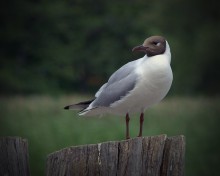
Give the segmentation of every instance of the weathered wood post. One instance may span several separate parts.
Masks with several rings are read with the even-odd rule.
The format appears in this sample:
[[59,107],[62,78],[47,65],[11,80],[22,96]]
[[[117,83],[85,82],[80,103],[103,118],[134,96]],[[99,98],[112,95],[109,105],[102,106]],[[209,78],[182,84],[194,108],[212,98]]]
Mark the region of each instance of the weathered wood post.
[[0,140],[0,176],[29,176],[30,174],[30,172],[28,160],[29,160],[28,155],[28,144],[26,140],[19,137],[1,137]]
[[97,176],[145,176],[183,176],[184,174],[185,141],[184,136],[168,137],[164,134],[159,136],[147,137],[140,137],[117,142],[107,142],[98,144],[86,145],[66,148],[60,151],[50,154],[47,159],[46,175],[49,176]]

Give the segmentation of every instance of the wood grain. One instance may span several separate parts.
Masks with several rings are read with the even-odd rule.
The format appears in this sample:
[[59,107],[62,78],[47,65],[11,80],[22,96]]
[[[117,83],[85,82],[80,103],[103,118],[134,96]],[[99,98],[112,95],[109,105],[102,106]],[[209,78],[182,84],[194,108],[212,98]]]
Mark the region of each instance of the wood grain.
[[26,140],[19,137],[1,137],[0,140],[0,175],[3,176],[28,176],[30,175],[28,152],[28,144]]
[[160,136],[144,137],[139,137],[127,140],[120,141],[106,142],[104,143],[80,146],[66,148],[49,155],[47,159],[46,175],[49,176],[97,176],[158,176],[183,176],[184,174],[185,141],[184,136],[168,137],[165,135],[158,135]]

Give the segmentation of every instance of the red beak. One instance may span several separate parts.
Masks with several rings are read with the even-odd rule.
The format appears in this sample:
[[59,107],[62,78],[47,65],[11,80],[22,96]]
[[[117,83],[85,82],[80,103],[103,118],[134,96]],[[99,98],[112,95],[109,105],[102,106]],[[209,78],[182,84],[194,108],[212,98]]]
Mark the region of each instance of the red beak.
[[145,52],[146,54],[146,49],[149,48],[142,45],[139,46],[137,46],[132,49],[132,52],[137,51]]

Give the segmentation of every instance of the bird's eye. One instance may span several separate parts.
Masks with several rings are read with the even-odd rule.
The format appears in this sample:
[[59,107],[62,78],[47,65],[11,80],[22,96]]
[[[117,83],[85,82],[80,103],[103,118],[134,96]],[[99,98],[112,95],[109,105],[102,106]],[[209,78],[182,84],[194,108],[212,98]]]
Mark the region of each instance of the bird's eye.
[[159,46],[160,46],[161,43],[159,42],[153,42],[154,45]]

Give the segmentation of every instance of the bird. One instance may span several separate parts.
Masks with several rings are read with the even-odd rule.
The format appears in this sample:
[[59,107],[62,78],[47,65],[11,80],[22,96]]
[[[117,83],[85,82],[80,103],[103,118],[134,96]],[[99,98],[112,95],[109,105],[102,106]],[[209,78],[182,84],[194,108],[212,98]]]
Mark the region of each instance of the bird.
[[77,103],[78,104],[73,104],[63,107],[66,109],[80,110],[78,114],[81,116],[93,116],[107,114],[113,114],[118,115],[125,116],[126,126],[126,139],[130,139],[129,128],[130,114],[140,113],[139,130],[138,138],[142,136],[142,132],[144,119],[144,114],[146,110],[154,105],[159,103],[167,94],[170,89],[173,79],[173,75],[172,70],[170,65],[171,61],[171,54],[170,47],[166,39],[162,36],[152,36],[144,40],[144,43],[133,48],[131,52],[143,52],[144,56],[136,60],[131,61],[121,67],[111,75],[107,82],[101,86],[99,90],[96,93],[94,98],[90,100]]

